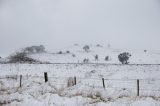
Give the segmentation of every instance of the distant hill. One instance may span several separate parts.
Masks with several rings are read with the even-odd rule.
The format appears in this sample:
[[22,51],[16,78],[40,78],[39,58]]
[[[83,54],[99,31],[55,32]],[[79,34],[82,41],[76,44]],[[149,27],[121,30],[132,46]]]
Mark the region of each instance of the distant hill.
[[[89,51],[87,52],[83,49],[84,45],[74,45],[58,50],[60,51],[50,52],[34,54],[28,55],[31,57],[37,60],[42,61],[46,61],[52,63],[83,63],[84,61],[84,59],[88,59],[88,62],[91,63],[111,63],[120,64],[119,60],[118,59],[118,55],[123,52],[128,52],[132,55],[129,60],[130,64],[160,64],[160,51],[141,50],[129,50],[113,49],[98,45],[88,45],[89,47]],[[98,60],[99,61],[95,60],[95,56],[98,55]],[[105,60],[106,56],[109,56],[108,61]]]

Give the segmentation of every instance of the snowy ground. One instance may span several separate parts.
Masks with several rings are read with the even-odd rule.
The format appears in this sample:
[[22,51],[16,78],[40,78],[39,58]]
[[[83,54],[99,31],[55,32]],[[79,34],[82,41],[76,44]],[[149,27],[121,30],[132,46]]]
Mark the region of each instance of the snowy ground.
[[[90,49],[89,52],[85,52],[83,49],[83,46],[85,45],[80,45],[76,46],[71,46],[64,48],[63,48],[58,51],[58,50],[53,53],[52,52],[48,53],[35,54],[31,55],[31,57],[41,61],[45,61],[52,63],[82,63],[85,58],[88,58],[90,63],[109,63],[120,64],[119,59],[118,61],[118,56],[119,54],[124,52],[128,52],[132,55],[129,60],[130,64],[160,64],[160,51],[147,50],[147,52],[144,52],[144,50],[129,50],[111,49],[111,48],[109,49],[105,47],[98,47],[95,45],[89,45]],[[98,61],[95,61],[95,55],[98,55]],[[109,60],[107,61],[105,61],[105,57],[108,56],[109,56]],[[62,51],[62,54],[56,54],[60,51]],[[66,51],[70,51],[70,53],[66,53]]]
[[[0,105],[18,105],[27,106],[34,105],[49,106],[47,105],[56,106],[160,106],[160,78],[159,80],[160,72],[160,66],[158,65],[110,65],[98,64],[100,65],[92,64],[1,64],[0,67]],[[68,77],[73,77],[76,76],[77,80],[77,85],[71,87],[67,87],[67,83]],[[137,80],[135,79],[140,79],[140,95],[141,96],[137,97]],[[44,81],[44,72],[48,73],[48,81],[46,84]],[[22,82],[22,87],[19,87],[19,75],[23,75]],[[106,87],[104,90],[102,83],[102,78],[105,78],[105,83]]]
[[[15,106],[35,106],[33,105],[42,106],[160,106],[160,55],[160,51],[154,51],[148,50],[145,53],[144,50],[126,50],[110,49],[103,47],[92,45],[90,45],[90,51],[86,53],[83,49],[83,46],[76,45],[60,50],[64,53],[60,54],[56,53],[60,51],[42,53],[40,54],[33,54],[28,56],[40,61],[52,63],[54,64],[0,64],[0,105]],[[118,59],[118,55],[123,52],[129,52],[133,56],[129,59],[130,65],[121,65]],[[75,86],[70,87],[69,88],[67,84],[69,77],[76,77],[77,83]],[[137,96],[137,78],[140,82],[140,96]],[[48,78],[49,82],[45,83],[44,78],[44,72],[48,72]],[[89,64],[84,64],[83,61],[85,58],[89,58]],[[105,80],[105,89],[103,88],[102,79],[103,77]],[[22,75],[22,87],[20,87],[20,75]],[[98,61],[95,61],[94,55],[98,54]],[[105,56],[109,56],[109,60],[105,61]],[[0,60],[3,61],[7,61],[7,57]],[[66,53],[66,51],[70,51],[70,53]]]

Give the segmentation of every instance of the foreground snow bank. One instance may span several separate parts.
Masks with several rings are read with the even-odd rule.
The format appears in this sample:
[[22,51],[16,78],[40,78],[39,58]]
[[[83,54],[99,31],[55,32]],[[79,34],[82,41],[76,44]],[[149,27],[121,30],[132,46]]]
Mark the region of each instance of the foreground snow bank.
[[[42,106],[160,106],[160,82],[159,78],[160,74],[160,67],[159,65],[135,66],[137,65],[103,65],[91,64],[93,65],[85,64],[41,64],[0,64],[0,71],[1,74],[0,79],[0,105],[15,106],[13,105],[24,106],[35,106],[33,105]],[[68,77],[74,77],[75,75],[77,78],[77,85],[71,87],[67,87],[67,83]],[[137,98],[136,83],[136,79],[140,79],[140,96]],[[44,81],[44,77],[43,76],[44,72],[48,72],[49,80],[46,84]],[[23,74],[22,83],[22,87],[19,87],[19,75]],[[103,88],[102,83],[102,77],[105,78],[106,89]]]
[[95,88],[87,86],[75,85],[77,86],[70,87],[60,86],[56,86],[49,82],[50,83],[41,83],[33,82],[29,84],[29,81],[28,84],[24,85],[20,88],[19,87],[5,88],[1,86],[0,93],[0,104],[3,105],[14,106],[12,105],[31,106],[35,106],[33,105],[42,106],[159,106],[160,102],[159,98],[141,96],[139,97],[135,97],[137,96],[133,95],[131,90],[117,89],[111,89]]

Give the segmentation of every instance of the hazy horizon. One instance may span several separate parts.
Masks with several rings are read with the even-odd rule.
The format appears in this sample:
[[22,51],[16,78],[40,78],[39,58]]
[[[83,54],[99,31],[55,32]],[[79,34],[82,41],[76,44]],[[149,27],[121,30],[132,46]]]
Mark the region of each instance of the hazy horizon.
[[43,44],[49,50],[54,51],[55,49],[64,47],[72,45],[76,43],[81,44],[97,44],[106,45],[110,44],[112,48],[125,49],[139,49],[160,50],[159,43],[160,35],[160,0],[99,0],[101,1],[95,0],[0,0],[0,49],[0,55],[9,54],[19,49],[27,46],[38,45]]

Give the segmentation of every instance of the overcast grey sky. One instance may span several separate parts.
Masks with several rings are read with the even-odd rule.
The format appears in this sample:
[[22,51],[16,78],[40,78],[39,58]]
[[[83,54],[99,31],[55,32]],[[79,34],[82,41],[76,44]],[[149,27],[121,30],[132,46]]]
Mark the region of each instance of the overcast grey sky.
[[106,45],[110,43],[112,47],[117,48],[142,49],[160,50],[160,0],[0,0],[0,54],[10,53],[18,49],[26,46],[43,44],[50,50],[54,50],[55,48],[59,48],[76,43],[89,44],[101,44]]

